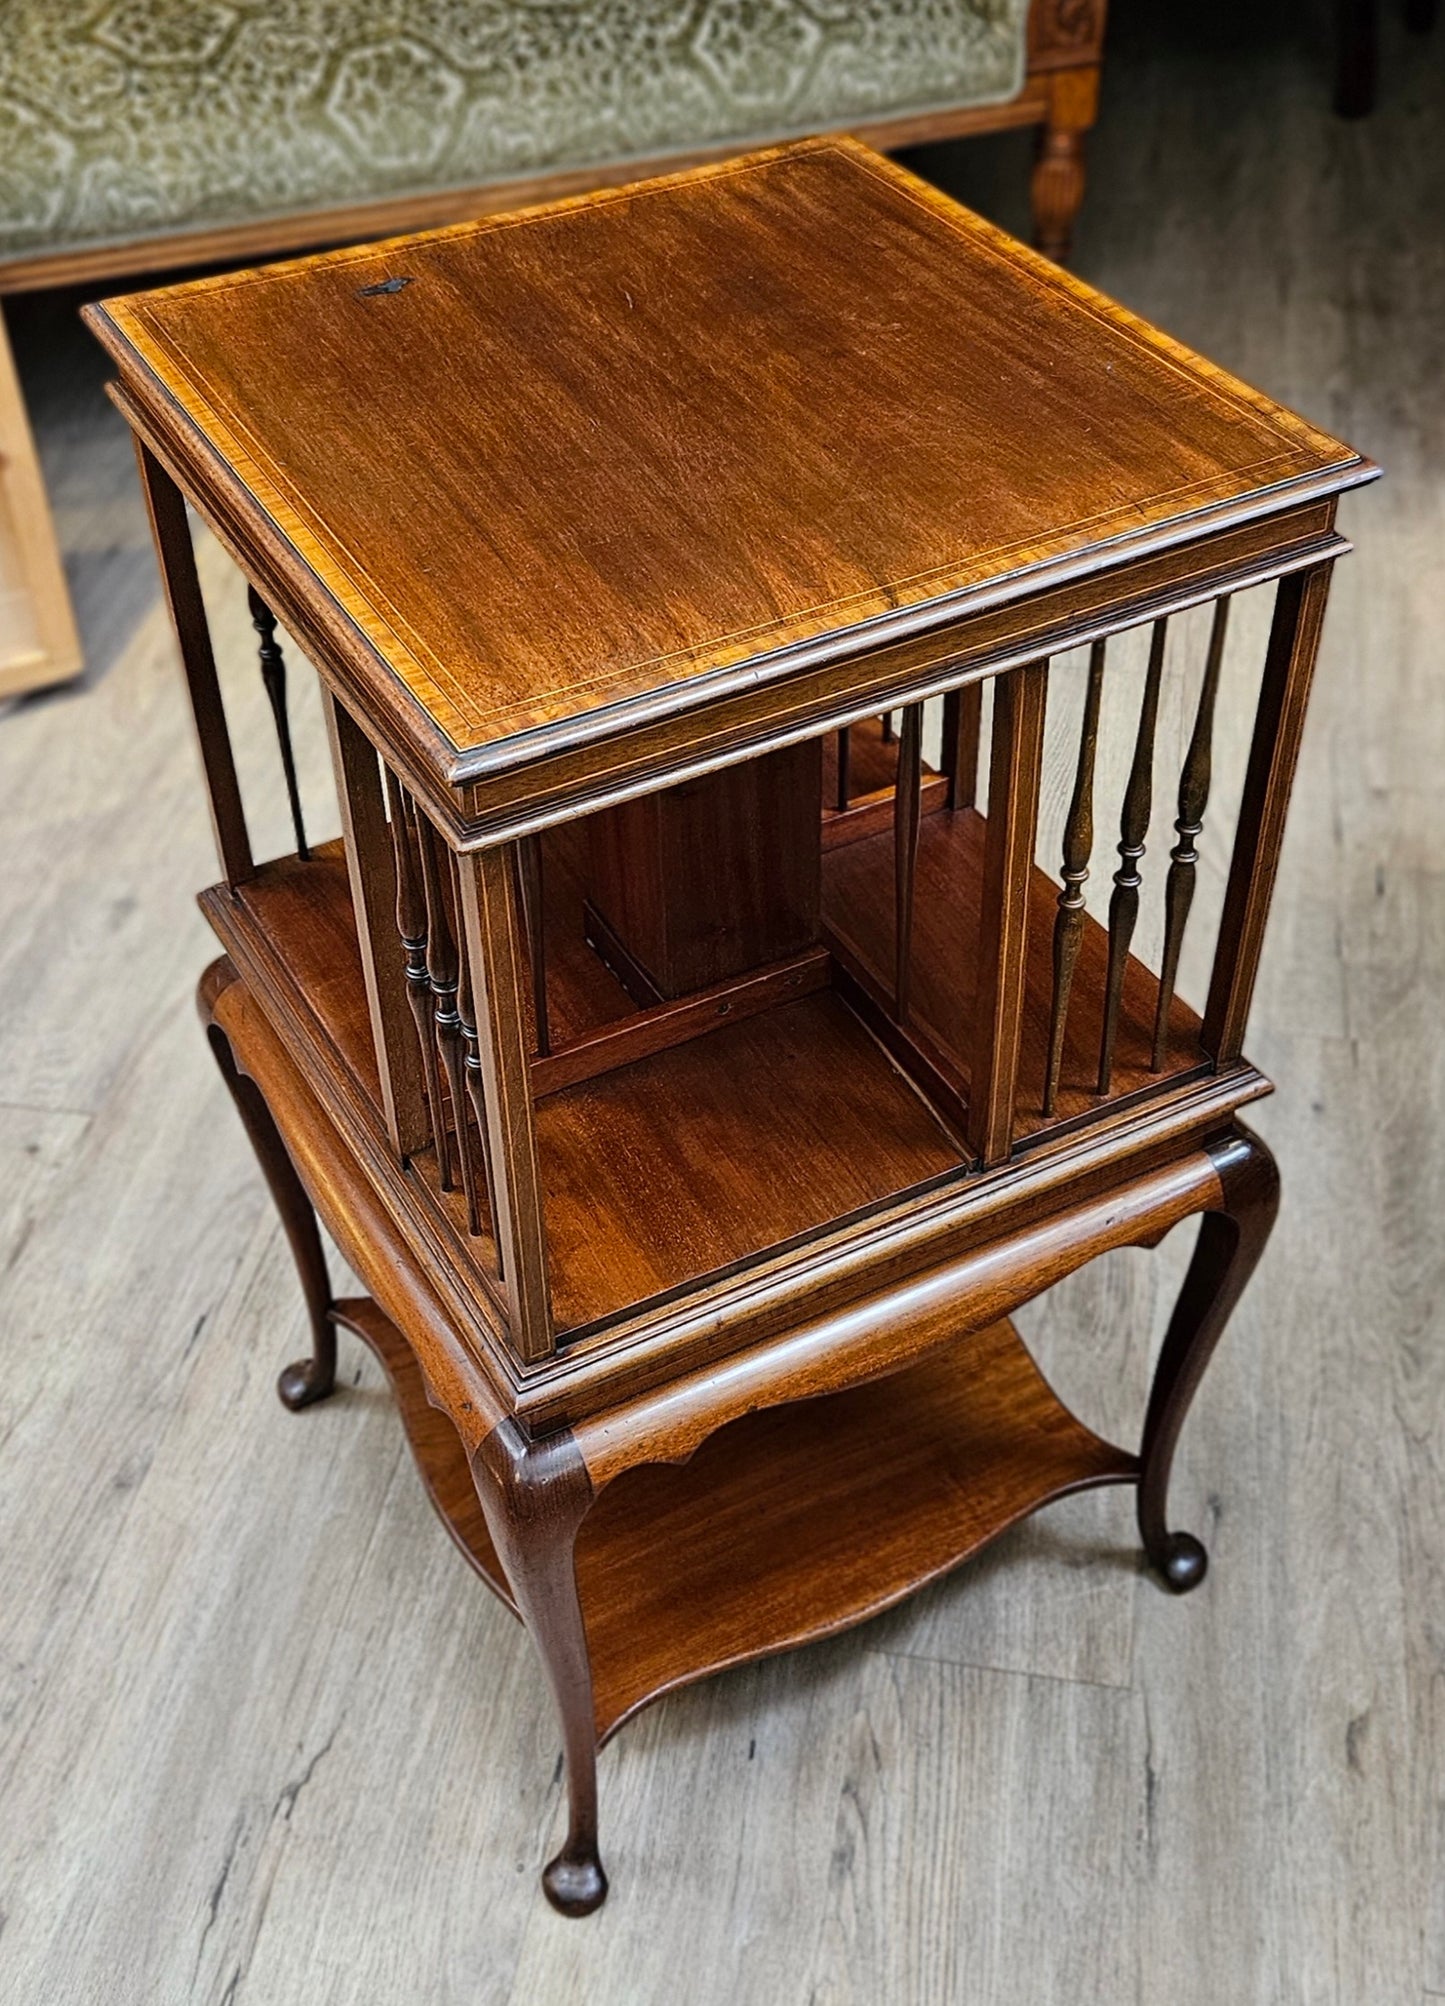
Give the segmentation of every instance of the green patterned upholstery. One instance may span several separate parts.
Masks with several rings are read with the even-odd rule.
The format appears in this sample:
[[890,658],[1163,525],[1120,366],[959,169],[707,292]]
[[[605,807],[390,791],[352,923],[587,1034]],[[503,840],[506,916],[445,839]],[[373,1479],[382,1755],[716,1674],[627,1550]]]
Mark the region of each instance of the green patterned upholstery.
[[432,191],[727,142],[770,139],[891,115],[1007,99],[1022,85],[1027,0],[390,0],[0,0],[0,259]]

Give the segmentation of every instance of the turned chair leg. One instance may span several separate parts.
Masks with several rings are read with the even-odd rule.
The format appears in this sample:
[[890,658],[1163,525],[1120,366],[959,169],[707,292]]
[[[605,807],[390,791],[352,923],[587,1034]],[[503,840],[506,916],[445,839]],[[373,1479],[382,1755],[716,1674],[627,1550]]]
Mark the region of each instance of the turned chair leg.
[[569,1804],[569,1827],[564,1845],[542,1871],[543,1888],[552,1906],[566,1916],[583,1916],[599,1908],[609,1890],[598,1847],[597,1748],[590,1655],[577,1587],[574,1558],[575,1536],[593,1496],[590,1481],[570,1435],[531,1444],[511,1420],[504,1420],[471,1457],[475,1484],[491,1537],[524,1623],[543,1662],[562,1725]]
[[293,1412],[327,1397],[335,1390],[336,1332],[331,1314],[333,1298],[316,1216],[266,1104],[254,1082],[237,1069],[230,1044],[217,1024],[208,1024],[207,1035],[218,1066],[232,1096],[283,1223],[302,1286],[312,1329],[313,1356],[287,1365],[278,1377],[278,1395]]
[[1034,246],[1059,264],[1068,262],[1073,230],[1086,191],[1085,140],[1097,109],[1098,76],[1096,70],[1059,72],[1052,80],[1048,119],[1038,132],[1036,159],[1030,186]]
[[1222,1186],[1223,1208],[1204,1214],[1195,1250],[1160,1352],[1145,1420],[1138,1499],[1138,1524],[1149,1561],[1172,1590],[1182,1594],[1198,1585],[1207,1570],[1207,1550],[1191,1533],[1168,1530],[1166,1512],[1168,1487],[1174,1452],[1185,1417],[1214,1348],[1265,1247],[1277,1213],[1280,1180],[1272,1155],[1260,1140],[1240,1128],[1210,1148]]

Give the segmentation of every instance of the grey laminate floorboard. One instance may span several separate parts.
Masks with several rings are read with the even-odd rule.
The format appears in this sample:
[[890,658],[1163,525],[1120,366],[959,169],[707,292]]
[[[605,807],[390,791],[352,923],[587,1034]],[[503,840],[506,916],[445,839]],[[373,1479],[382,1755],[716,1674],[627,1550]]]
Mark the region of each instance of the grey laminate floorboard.
[[[1057,1506],[966,1572],[850,1636],[670,1699],[632,1725],[602,1757],[609,1905],[581,1926],[551,1915],[534,1876],[561,1823],[557,1731],[525,1637],[461,1567],[424,1501],[375,1369],[348,1346],[344,1397],[299,1419],[275,1404],[272,1374],[302,1343],[302,1313],[279,1234],[189,1010],[208,942],[190,896],[210,875],[208,832],[125,442],[66,298],[11,307],[93,664],[84,689],[19,702],[0,718],[0,1992],[4,2006],[277,2006],[407,2002],[888,2006],[1413,2006],[1445,1994],[1445,904],[1440,777],[1445,768],[1445,29],[1421,45],[1387,11],[1380,110],[1360,126],[1332,119],[1323,8],[1161,9],[1120,0],[1079,265],[1124,300],[1380,457],[1389,478],[1348,508],[1358,553],[1340,568],[1250,1046],[1283,1089],[1258,1115],[1286,1179],[1281,1228],[1202,1391],[1179,1457],[1176,1516],[1211,1542],[1208,1585],[1178,1604],[1138,1573],[1128,1497],[1109,1493]],[[1091,1420],[1128,1438],[1187,1246],[1172,1241],[1080,1274],[1021,1319],[1050,1377]],[[201,560],[260,835],[284,841],[284,806],[240,592],[217,550]],[[1232,634],[1195,934],[1218,905],[1264,605],[1241,605]],[[1017,225],[1026,147],[1009,139],[919,157],[946,186]],[[1197,619],[1171,637],[1180,671],[1161,719],[1161,773],[1185,740],[1204,638]],[[1118,795],[1140,665],[1124,648],[1100,803]],[[312,804],[324,799],[322,734],[298,673],[298,741]],[[1058,665],[1050,707],[1062,744],[1080,697],[1078,665]],[[1056,758],[1047,776],[1044,853],[1056,842],[1069,776]],[[1113,830],[1101,806],[1092,897],[1106,898]],[[1174,806],[1159,796],[1148,854],[1157,872]]]

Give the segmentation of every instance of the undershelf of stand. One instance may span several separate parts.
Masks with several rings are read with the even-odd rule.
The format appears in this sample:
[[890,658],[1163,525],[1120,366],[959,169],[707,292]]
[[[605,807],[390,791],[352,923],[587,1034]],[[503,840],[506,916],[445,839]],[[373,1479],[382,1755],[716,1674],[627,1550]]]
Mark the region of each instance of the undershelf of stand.
[[[539,1100],[536,1117],[552,1264],[553,1310],[559,1330],[575,1333],[966,1168],[961,1147],[835,989],[824,988]],[[203,905],[243,973],[258,938],[292,997],[295,1017],[340,1056],[363,1097],[378,1108],[379,1090],[345,867],[337,845],[324,845],[309,862],[281,858],[236,889],[204,894]],[[946,1025],[969,1022],[973,974],[965,943],[976,936],[985,821],[972,809],[925,816],[919,853],[916,917],[916,1019],[943,1044]],[[851,841],[825,857],[824,916],[865,972],[891,935],[891,836]],[[1124,985],[1112,1106],[1132,1095],[1156,1093],[1199,1072],[1198,1019],[1176,999],[1165,1070],[1148,1070],[1156,978],[1131,958]],[[1057,886],[1036,871],[1017,1123],[1021,1137],[1045,1128],[1040,1102]],[[1087,1083],[1095,1057],[1107,938],[1089,920],[1081,947],[1057,1122],[1079,1121],[1100,1108]],[[566,921],[570,894],[565,868],[548,867],[559,911],[549,926],[554,987],[563,1005],[595,1015],[606,984],[616,991],[618,1015],[632,1005]],[[489,1234],[468,1240],[460,1196],[443,1194],[439,1202],[484,1266],[495,1261]],[[631,1177],[633,1163],[676,1162],[674,1177]],[[964,1060],[956,1054],[957,1078],[966,1094]]]
[[[635,1468],[606,1488],[584,1521],[576,1550],[577,1579],[593,1666],[595,1719],[600,1740],[653,1698],[724,1667],[781,1651],[859,1623],[952,1569],[1029,1512],[1073,1490],[1137,1479],[1137,1458],[1093,1435],[1056,1399],[1006,1318],[890,1378],[748,1416],[715,1433],[686,1465]],[[403,1336],[373,1301],[363,1298],[338,1305],[337,1319],[367,1342],[386,1368],[430,1498],[464,1555],[510,1607],[513,1601],[485,1525],[462,1445],[449,1421],[428,1403],[418,1366]]]

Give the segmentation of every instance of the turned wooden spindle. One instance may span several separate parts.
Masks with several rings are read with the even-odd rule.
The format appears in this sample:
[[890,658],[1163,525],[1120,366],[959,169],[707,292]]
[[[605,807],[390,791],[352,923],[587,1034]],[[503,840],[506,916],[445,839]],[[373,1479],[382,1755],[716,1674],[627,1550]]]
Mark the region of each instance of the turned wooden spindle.
[[1198,857],[1197,840],[1202,832],[1211,783],[1213,718],[1228,624],[1229,598],[1216,601],[1203,681],[1192,733],[1181,774],[1175,828],[1178,840],[1173,848],[1165,892],[1165,934],[1150,1069],[1161,1071],[1168,1039],[1168,1025],[1183,938],[1195,888]]
[[[448,874],[441,841],[429,819],[413,804],[427,918],[427,971],[433,1006],[433,1024],[436,1046],[449,1088],[457,1158],[469,1219],[477,1216],[474,1168],[467,1121],[462,1027],[457,1005],[459,982],[459,958],[447,904]],[[443,1189],[452,1189],[449,1155],[443,1174]]]
[[310,857],[305,830],[289,724],[284,654],[276,638],[277,620],[254,587],[248,584],[247,595],[252,623],[259,637],[259,657],[263,682],[273,715],[299,858],[307,862]]
[[449,1188],[448,1152],[437,1057],[432,1028],[432,996],[427,964],[427,919],[410,829],[408,797],[388,765],[384,770],[396,879],[396,923],[404,954],[407,997],[417,1031],[428,1117],[444,1188]]
[[839,814],[845,812],[849,805],[851,777],[851,728],[846,726],[838,731],[836,737],[837,758],[836,763],[836,809]]
[[889,744],[893,742],[894,736],[893,716],[892,712],[884,712],[881,717],[881,739],[884,744]]
[[551,1049],[547,987],[543,871],[540,838],[534,835],[520,839],[516,847],[517,870],[527,939],[537,1054],[546,1057]]
[[906,1018],[909,1000],[916,870],[920,823],[923,705],[917,702],[904,708],[899,742],[894,808],[895,918],[894,1011],[899,1023]]
[[1043,1101],[1044,1115],[1054,1114],[1062,1060],[1069,999],[1085,920],[1084,885],[1088,879],[1093,837],[1093,790],[1106,645],[1103,638],[1092,643],[1075,778],[1064,834],[1060,890],[1053,942],[1053,989],[1050,1033]]
[[1120,860],[1110,901],[1108,958],[1097,1092],[1104,1095],[1110,1090],[1122,990],[1131,939],[1137,919],[1142,878],[1138,866],[1144,855],[1152,805],[1152,771],[1158,706],[1167,631],[1167,619],[1154,622],[1133,759],[1123,802],[1118,849]]

